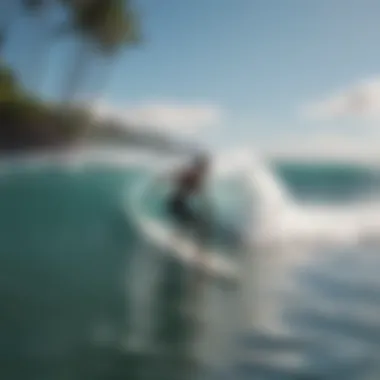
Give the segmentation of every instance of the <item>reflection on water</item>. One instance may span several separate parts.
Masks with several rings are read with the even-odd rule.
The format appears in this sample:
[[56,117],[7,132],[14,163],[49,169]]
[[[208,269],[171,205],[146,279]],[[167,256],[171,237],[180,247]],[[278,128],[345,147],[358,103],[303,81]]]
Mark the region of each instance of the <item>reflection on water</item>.
[[[231,337],[235,330],[237,290],[220,281],[209,278],[193,280],[196,272],[189,267],[165,257],[159,249],[146,241],[131,221],[124,203],[132,173],[121,170],[90,170],[79,172],[46,169],[34,172],[12,171],[0,185],[0,248],[0,299],[3,307],[0,317],[1,379],[46,380],[173,379],[196,379],[199,373],[219,369],[228,364]],[[193,284],[199,284],[199,293],[194,289]]]
[[377,273],[380,261],[376,247],[370,248],[335,249],[322,251],[312,250],[298,253],[288,247],[285,251],[279,248],[274,256],[269,250],[265,252],[257,252],[251,262],[259,276],[252,280],[251,289],[255,289],[255,301],[251,303],[252,328],[240,337],[238,347],[239,357],[231,373],[231,378],[249,379],[253,378],[274,379],[378,379],[380,375],[379,355],[380,339],[380,280]]
[[378,379],[380,372],[378,356],[380,341],[380,291],[378,247],[357,247],[353,249],[309,250],[292,247],[253,248],[244,256],[245,251],[234,252],[239,258],[244,258],[241,288],[232,286],[224,280],[205,278],[184,264],[164,256],[159,248],[148,242],[131,221],[124,203],[129,184],[126,172],[91,170],[76,173],[46,170],[39,173],[11,173],[6,180],[0,182],[0,296],[2,311],[0,317],[1,379],[45,380],[161,379],[166,380],[227,378],[232,379]]

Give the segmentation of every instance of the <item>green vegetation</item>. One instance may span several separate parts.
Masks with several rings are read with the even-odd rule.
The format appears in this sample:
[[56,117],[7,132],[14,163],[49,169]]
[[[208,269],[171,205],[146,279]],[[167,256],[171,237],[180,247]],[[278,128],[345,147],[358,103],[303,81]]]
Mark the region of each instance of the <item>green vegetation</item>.
[[[110,58],[114,56],[124,47],[139,42],[138,31],[135,14],[129,1],[123,0],[21,0],[19,9],[12,18],[13,22],[23,13],[27,14],[33,17],[39,17],[55,7],[63,7],[68,17],[63,24],[54,25],[47,31],[48,35],[47,42],[54,42],[54,38],[74,37],[80,46],[72,70],[68,73],[63,91],[61,104],[51,104],[41,99],[24,88],[15,72],[4,60],[0,61],[0,150],[31,149],[63,145],[77,141],[79,137],[88,136],[88,130],[94,126],[90,113],[72,104],[72,100],[79,89],[90,57],[89,52],[96,52],[97,56]],[[4,48],[11,22],[8,17],[7,25],[0,25],[1,38],[0,51]],[[48,54],[47,49],[42,49],[40,59]]]

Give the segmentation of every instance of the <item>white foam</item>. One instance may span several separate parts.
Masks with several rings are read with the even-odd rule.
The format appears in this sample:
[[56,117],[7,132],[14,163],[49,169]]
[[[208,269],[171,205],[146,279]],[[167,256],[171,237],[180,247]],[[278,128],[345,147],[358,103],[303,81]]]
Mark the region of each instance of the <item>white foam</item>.
[[252,162],[251,171],[247,176],[253,193],[256,197],[256,201],[260,206],[259,220],[253,232],[257,240],[279,240],[283,242],[309,242],[314,244],[339,243],[354,244],[380,235],[380,202],[365,202],[341,206],[313,205],[306,206],[298,203],[289,194],[281,183],[265,165],[261,164],[257,160]]
[[149,215],[148,211],[143,209],[145,201],[144,196],[151,183],[150,182],[156,178],[153,177],[138,184],[133,191],[130,192],[128,202],[128,210],[133,212],[133,219],[143,235],[156,245],[161,248],[164,253],[171,255],[190,265],[195,265],[201,268],[210,274],[229,278],[236,279],[238,275],[238,269],[234,262],[223,257],[216,251],[206,249],[202,249],[202,260],[199,259],[200,255],[198,255],[200,248],[198,244],[188,237],[179,234],[167,225],[161,220],[157,220],[153,217]]
[[[239,176],[245,179],[246,185],[252,195],[251,204],[246,206],[251,209],[251,217],[247,224],[247,234],[253,244],[264,244],[276,242],[287,243],[323,244],[338,243],[350,244],[380,240],[380,203],[375,201],[342,207],[322,206],[300,206],[266,163],[258,158],[250,150],[239,150],[235,152],[217,155],[213,160],[212,179],[224,177]],[[2,157],[0,170],[1,174],[5,174],[9,171],[13,170],[14,164],[23,166],[32,169],[48,166],[58,167],[70,170],[82,170],[92,165],[116,166],[125,167],[136,166],[159,170],[172,169],[183,164],[187,161],[185,156],[179,158],[170,154],[166,155],[158,155],[147,150],[137,149],[96,148],[89,147],[76,149],[30,154],[7,156]]]
[[274,174],[270,167],[256,156],[249,150],[237,150],[233,152],[220,155],[215,162],[215,175],[220,176],[240,175],[244,177],[252,195],[252,215],[248,234],[252,244],[296,244],[317,245],[346,244],[350,245],[359,243],[380,242],[380,202],[371,201],[341,206],[315,205],[306,206],[299,204],[286,187]]

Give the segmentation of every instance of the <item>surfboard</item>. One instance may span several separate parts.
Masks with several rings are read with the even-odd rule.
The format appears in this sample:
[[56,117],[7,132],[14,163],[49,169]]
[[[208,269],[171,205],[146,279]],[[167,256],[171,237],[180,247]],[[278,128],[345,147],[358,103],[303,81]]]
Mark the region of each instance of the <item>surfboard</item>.
[[[236,281],[238,278],[238,265],[232,260],[227,258],[227,254],[211,248],[199,244],[190,237],[183,233],[180,233],[167,222],[153,215],[146,206],[149,202],[147,200],[155,190],[153,182],[155,178],[150,178],[138,184],[132,193],[129,205],[133,210],[133,218],[138,228],[149,241],[161,248],[160,251],[182,261],[190,266],[195,266],[209,276],[223,278]],[[164,196],[160,201],[165,202]]]

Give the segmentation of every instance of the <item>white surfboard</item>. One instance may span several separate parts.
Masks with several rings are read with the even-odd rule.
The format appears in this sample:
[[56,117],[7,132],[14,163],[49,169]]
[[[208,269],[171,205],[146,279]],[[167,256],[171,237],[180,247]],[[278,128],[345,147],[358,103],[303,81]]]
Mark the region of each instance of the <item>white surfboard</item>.
[[202,247],[189,237],[181,234],[172,227],[161,220],[149,215],[142,205],[146,204],[145,197],[148,189],[151,188],[151,180],[140,183],[132,193],[132,198],[129,203],[133,210],[134,220],[137,225],[139,230],[155,245],[159,246],[163,252],[167,253],[190,265],[195,265],[208,274],[212,276],[227,278],[231,280],[238,278],[238,266],[232,261],[225,257],[218,251]]

